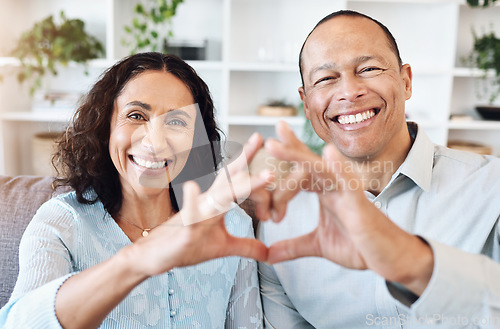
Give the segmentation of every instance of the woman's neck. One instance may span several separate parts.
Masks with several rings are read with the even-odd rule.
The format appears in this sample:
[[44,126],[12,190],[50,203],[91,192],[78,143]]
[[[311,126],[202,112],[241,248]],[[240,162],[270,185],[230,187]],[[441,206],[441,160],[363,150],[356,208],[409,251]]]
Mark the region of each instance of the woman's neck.
[[116,220],[121,220],[121,219],[145,229],[153,228],[161,224],[170,218],[175,212],[170,199],[170,194],[168,189],[165,189],[164,192],[154,195],[140,195],[136,193],[125,193],[120,211],[114,216]]

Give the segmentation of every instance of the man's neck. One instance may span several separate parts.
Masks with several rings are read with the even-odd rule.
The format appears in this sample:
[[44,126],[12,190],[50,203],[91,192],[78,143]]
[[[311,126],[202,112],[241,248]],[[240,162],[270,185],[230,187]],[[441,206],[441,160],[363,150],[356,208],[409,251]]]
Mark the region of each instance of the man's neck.
[[412,145],[412,140],[407,130],[397,139],[394,139],[398,142],[388,148],[382,153],[370,158],[361,160],[358,159],[351,162],[352,170],[354,172],[361,178],[361,183],[364,190],[376,195],[380,194],[385,187],[389,184],[394,174],[405,160]]

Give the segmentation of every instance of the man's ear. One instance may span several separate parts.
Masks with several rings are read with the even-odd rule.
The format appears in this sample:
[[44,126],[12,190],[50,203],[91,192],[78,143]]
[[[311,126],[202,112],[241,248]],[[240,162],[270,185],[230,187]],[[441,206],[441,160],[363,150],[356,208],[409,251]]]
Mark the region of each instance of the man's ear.
[[407,100],[411,98],[412,94],[412,70],[410,64],[406,64],[402,66],[401,71],[401,77],[404,83],[405,99]]
[[303,103],[303,105],[305,116],[309,121],[310,119],[310,112],[307,103],[307,99],[305,93],[304,86],[303,88],[302,86],[298,88],[298,91],[301,99]]

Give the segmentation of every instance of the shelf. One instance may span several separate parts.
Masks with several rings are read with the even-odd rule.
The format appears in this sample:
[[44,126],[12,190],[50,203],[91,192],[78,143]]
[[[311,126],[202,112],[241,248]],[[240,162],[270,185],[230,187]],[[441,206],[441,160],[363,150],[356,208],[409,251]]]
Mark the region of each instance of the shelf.
[[5,66],[20,66],[20,62],[17,58],[13,57],[0,57],[0,67]]
[[499,130],[500,132],[500,121],[473,120],[469,121],[465,121],[461,122],[453,121],[448,122],[448,128],[454,130]]
[[73,111],[67,110],[49,110],[47,111],[25,112],[13,112],[1,113],[0,117],[3,121],[20,122],[44,122],[65,123],[70,121],[73,115]]
[[212,61],[192,60],[185,61],[196,70],[222,70],[223,68],[223,63],[220,61]]
[[[4,121],[31,122],[68,122],[72,119],[73,112],[69,110],[48,110],[46,111],[24,112],[9,112],[1,114],[0,118]],[[305,117],[297,116],[292,117],[286,116],[275,117],[255,116],[229,116],[227,122],[231,125],[249,126],[258,125],[262,125],[269,126],[277,124],[281,119],[292,125],[303,125],[305,121]]]
[[407,121],[415,122],[421,127],[424,129],[443,129],[447,127],[447,123],[445,122],[434,121],[423,119],[424,120],[420,120],[417,118],[411,118]]
[[233,71],[244,71],[267,72],[294,72],[299,73],[298,64],[285,63],[277,62],[230,62],[229,65],[229,69]]
[[303,125],[305,121],[304,117],[297,116],[293,117],[275,117],[253,116],[228,116],[228,124],[238,126],[273,126],[277,124],[280,120],[286,121],[290,125],[299,126]]
[[[485,75],[483,71],[479,69],[475,68],[457,67],[453,69],[453,74],[455,77],[478,78],[483,78]],[[487,78],[491,78],[495,77],[495,73],[493,69],[489,70],[488,71],[486,75]]]
[[417,3],[420,4],[426,4],[447,3],[457,3],[462,4],[466,0],[348,0],[348,2],[356,2],[377,3],[391,3],[412,4]]

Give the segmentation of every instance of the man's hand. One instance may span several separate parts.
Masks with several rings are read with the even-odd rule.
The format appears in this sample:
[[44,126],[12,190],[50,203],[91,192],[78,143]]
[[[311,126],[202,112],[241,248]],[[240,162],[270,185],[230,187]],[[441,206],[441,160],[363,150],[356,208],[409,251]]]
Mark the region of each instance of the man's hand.
[[[266,142],[266,148],[270,154],[280,159],[292,162],[298,167],[294,176],[288,178],[301,179],[295,185],[318,194],[320,205],[320,215],[318,227],[309,234],[294,239],[277,242],[270,247],[268,262],[273,263],[308,256],[324,257],[344,267],[355,269],[370,269],[388,280],[401,283],[416,294],[422,293],[431,277],[433,266],[433,255],[429,246],[419,238],[401,229],[374,206],[365,196],[359,179],[349,168],[349,161],[332,145],[326,146],[322,158],[309,150],[283,122],[277,130],[280,141],[272,140]],[[287,193],[279,190],[278,198],[273,195],[272,200],[282,201],[279,206],[286,206],[290,195],[295,195],[298,191],[294,190]]]

